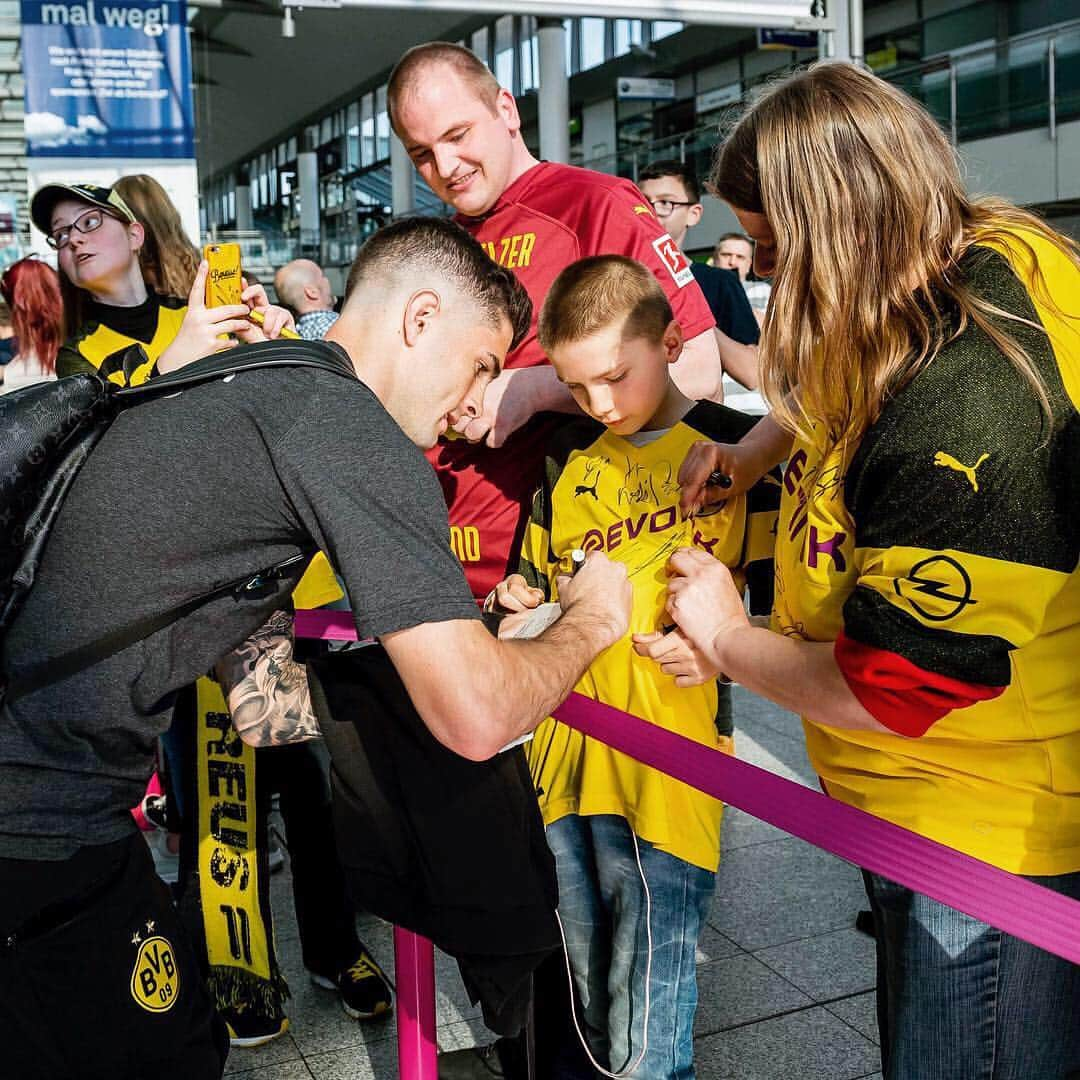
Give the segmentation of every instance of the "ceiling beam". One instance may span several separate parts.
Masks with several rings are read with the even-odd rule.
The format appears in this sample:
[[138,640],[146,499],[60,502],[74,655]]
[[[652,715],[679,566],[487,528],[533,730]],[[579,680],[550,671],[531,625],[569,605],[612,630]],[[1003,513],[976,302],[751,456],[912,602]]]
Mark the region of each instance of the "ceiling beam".
[[353,7],[383,10],[414,11],[460,11],[472,14],[504,14],[510,7],[515,14],[542,17],[577,17],[586,16],[679,21],[699,25],[793,28],[811,30],[828,30],[834,28],[831,17],[811,15],[811,0],[617,0],[516,0],[508,5],[507,0],[282,0],[282,7],[303,8],[330,8]]

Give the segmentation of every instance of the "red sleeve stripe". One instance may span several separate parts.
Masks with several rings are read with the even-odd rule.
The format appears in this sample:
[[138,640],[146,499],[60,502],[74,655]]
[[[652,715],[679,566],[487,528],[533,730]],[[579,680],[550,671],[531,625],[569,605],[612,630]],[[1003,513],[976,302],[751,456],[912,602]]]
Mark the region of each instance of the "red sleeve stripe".
[[890,730],[907,737],[921,737],[937,721],[950,712],[1000,695],[1006,687],[972,683],[940,675],[915,665],[899,654],[860,643],[841,633],[835,644],[834,654],[839,667],[853,693],[867,711]]

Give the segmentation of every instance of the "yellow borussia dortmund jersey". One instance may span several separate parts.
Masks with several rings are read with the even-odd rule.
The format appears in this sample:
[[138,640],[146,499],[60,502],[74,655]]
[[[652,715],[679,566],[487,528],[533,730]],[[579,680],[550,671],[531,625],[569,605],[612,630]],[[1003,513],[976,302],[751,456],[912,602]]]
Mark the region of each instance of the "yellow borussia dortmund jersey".
[[[717,696],[715,683],[682,689],[653,662],[634,653],[630,634],[651,632],[664,627],[668,558],[679,546],[698,546],[737,571],[740,580],[750,577],[751,591],[771,592],[771,561],[780,482],[769,476],[746,494],[690,520],[679,513],[678,471],[692,444],[701,440],[738,441],[754,420],[718,404],[696,404],[678,425],[639,446],[591,421],[573,421],[560,430],[547,457],[545,483],[536,496],[523,547],[521,573],[554,600],[556,575],[568,571],[572,549],[599,550],[626,565],[633,588],[633,608],[629,634],[597,658],[576,688],[578,692],[711,746],[730,750],[731,740],[716,727]],[[527,751],[547,824],[569,814],[616,814],[627,819],[636,834],[671,855],[711,871],[718,867],[721,803],[549,719],[539,727]]]
[[[75,373],[80,370],[94,370],[107,380],[121,386],[142,384],[153,375],[157,360],[175,339],[187,310],[185,301],[170,297],[158,297],[157,321],[153,336],[149,342],[141,341],[99,322],[89,322],[79,334],[65,343],[58,357],[58,373],[61,377]],[[143,355],[137,359],[128,353],[132,345],[138,345]],[[125,358],[130,368],[125,372]]]
[[[810,758],[831,795],[1011,871],[1045,876],[1080,869],[1080,610],[1077,403],[1080,399],[1080,320],[1056,317],[1030,280],[1029,256],[1020,242],[973,247],[961,267],[975,293],[1047,330],[1003,323],[1031,355],[1048,387],[1055,423],[1046,428],[1034,392],[987,336],[971,325],[944,347],[932,363],[891,401],[846,460],[820,438],[795,443],[785,475],[776,554],[775,631],[813,641],[850,640],[882,657],[882,672],[907,663],[927,678],[980,688],[997,696],[946,712],[920,736],[843,730],[805,723]],[[1019,235],[1035,249],[1050,294],[1065,312],[1079,315],[1080,274],[1052,245],[1027,231]]]

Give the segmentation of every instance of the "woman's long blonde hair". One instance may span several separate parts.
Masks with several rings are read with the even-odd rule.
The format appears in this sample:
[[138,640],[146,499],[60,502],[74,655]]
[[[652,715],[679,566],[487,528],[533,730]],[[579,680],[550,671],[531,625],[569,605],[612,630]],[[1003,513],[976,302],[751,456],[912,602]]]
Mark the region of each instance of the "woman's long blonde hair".
[[[850,64],[823,61],[768,88],[735,125],[718,151],[708,189],[737,209],[766,215],[777,240],[774,284],[761,344],[763,390],[779,424],[805,436],[815,421],[823,421],[833,440],[858,440],[889,400],[929,363],[944,344],[972,323],[986,333],[1031,385],[1049,416],[1048,393],[1029,354],[1000,326],[1002,319],[1029,324],[971,292],[958,272],[958,263],[974,242],[1004,237],[1025,246],[1010,230],[1020,227],[1048,239],[1080,267],[1080,250],[1033,215],[999,198],[969,198],[964,188],[956,153],[932,117],[901,90]],[[1027,244],[1041,300],[1046,292],[1033,251]]]
[[113,187],[145,228],[145,241],[139,253],[142,274],[148,289],[161,295],[186,299],[189,295],[201,257],[185,232],[179,213],[162,186],[148,174],[131,174],[119,179]]

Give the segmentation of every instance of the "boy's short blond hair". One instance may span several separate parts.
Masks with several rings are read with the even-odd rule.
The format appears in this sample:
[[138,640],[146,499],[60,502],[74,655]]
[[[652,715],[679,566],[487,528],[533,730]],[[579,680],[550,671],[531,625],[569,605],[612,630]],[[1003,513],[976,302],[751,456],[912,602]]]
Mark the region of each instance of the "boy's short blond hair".
[[600,255],[584,258],[570,265],[559,274],[548,293],[539,317],[538,335],[541,346],[548,355],[562,344],[578,341],[618,323],[623,324],[623,335],[625,339],[643,338],[659,343],[674,317],[669,300],[656,278],[643,264],[624,256]]

